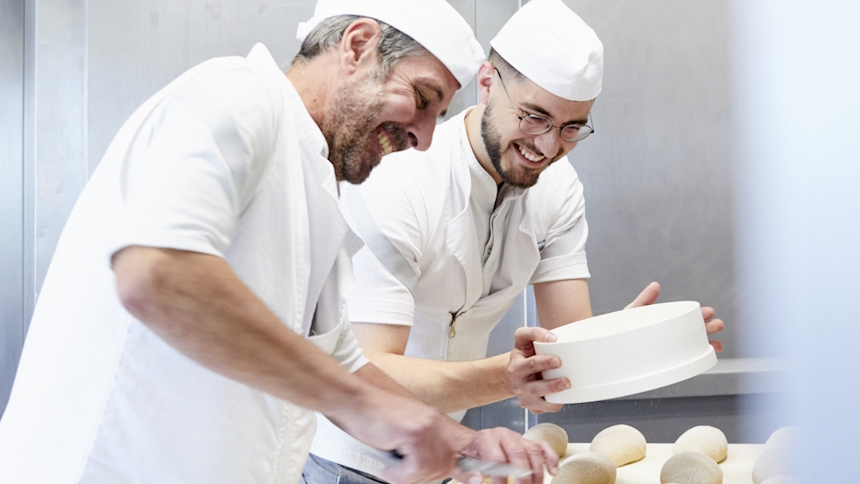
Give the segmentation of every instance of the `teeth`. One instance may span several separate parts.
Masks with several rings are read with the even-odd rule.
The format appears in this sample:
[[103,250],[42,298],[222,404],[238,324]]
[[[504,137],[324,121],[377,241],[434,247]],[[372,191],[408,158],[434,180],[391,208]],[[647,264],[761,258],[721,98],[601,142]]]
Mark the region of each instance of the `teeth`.
[[527,152],[523,147],[519,146],[518,147],[519,151],[524,157],[530,161],[534,162],[538,162],[543,160],[546,156],[539,156],[533,155]]
[[382,149],[382,156],[385,156],[393,152],[393,148],[390,143],[387,136],[380,132],[378,134],[378,139],[380,146]]

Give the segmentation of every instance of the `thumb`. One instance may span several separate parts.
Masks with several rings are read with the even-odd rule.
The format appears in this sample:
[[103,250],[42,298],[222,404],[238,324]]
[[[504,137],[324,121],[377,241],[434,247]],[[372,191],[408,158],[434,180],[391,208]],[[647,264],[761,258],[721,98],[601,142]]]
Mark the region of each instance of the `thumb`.
[[659,296],[661,288],[659,283],[655,282],[651,282],[634,300],[623,309],[629,309],[653,304]]

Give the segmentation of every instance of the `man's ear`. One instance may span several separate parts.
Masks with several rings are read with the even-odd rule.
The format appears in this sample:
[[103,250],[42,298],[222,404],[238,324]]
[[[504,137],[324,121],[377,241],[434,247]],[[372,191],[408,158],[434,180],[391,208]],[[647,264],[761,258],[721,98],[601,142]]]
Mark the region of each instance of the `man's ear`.
[[349,25],[345,30],[338,48],[341,67],[351,75],[363,65],[374,65],[377,61],[377,47],[381,37],[381,28],[375,20],[368,18],[360,18]]
[[484,61],[480,67],[477,75],[478,97],[478,102],[485,105],[488,103],[490,86],[492,85],[496,78],[494,65],[488,61]]

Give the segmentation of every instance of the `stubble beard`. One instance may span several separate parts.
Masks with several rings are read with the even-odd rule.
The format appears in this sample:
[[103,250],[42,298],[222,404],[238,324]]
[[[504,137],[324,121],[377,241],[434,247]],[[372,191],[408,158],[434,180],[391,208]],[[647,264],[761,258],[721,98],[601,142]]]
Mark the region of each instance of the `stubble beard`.
[[368,143],[371,137],[376,138],[374,133],[382,108],[381,72],[373,72],[343,88],[338,92],[334,112],[323,124],[329,148],[329,159],[334,167],[336,178],[355,184],[363,182],[369,175],[371,170],[378,162],[375,155],[368,153]]
[[[503,167],[502,162],[501,137],[493,125],[491,104],[488,103],[482,116],[481,123],[481,133],[486,151],[496,172],[505,184],[520,188],[528,188],[535,185],[542,170],[532,170],[524,169],[520,170],[510,169]],[[516,149],[511,143],[510,149]]]

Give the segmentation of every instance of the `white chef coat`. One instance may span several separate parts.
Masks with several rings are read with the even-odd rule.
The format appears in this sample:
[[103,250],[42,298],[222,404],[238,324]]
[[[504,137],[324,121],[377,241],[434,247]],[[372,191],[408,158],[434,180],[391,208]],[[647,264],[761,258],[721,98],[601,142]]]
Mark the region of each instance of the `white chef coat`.
[[51,483],[207,483],[297,483],[316,424],[313,413],[210,371],[173,349],[127,312],[118,298],[109,259],[119,248],[135,245],[179,249],[220,256],[290,329],[306,336],[352,372],[366,363],[349,327],[345,298],[352,285],[351,257],[362,244],[339,215],[337,186],[325,140],[298,95],[264,46],[258,44],[247,57],[214,58],[189,70],[141,106],[122,127],[78,201],[63,232],[34,313],[10,401],[0,425],[0,483]]
[[[491,176],[481,167],[469,144],[464,122],[468,109],[437,127],[431,147],[425,152],[410,150],[389,155],[361,186],[342,187],[341,207],[349,223],[368,244],[354,256],[356,286],[348,306],[352,322],[411,325],[405,356],[443,361],[473,360],[486,357],[489,334],[527,284],[589,277],[585,249],[587,234],[582,184],[566,156],[547,168],[536,185],[526,190],[503,185],[498,190]],[[377,476],[383,466],[378,452],[347,435],[322,417],[311,453]],[[459,422],[465,410],[450,415]]]

